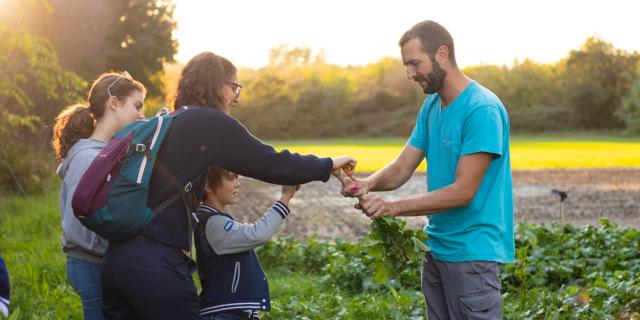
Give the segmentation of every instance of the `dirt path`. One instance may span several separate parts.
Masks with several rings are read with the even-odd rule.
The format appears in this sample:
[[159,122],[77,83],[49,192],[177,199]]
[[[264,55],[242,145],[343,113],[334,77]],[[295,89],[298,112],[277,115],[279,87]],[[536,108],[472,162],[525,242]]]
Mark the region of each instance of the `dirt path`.
[[[578,170],[513,171],[516,222],[526,221],[538,224],[546,224],[554,220],[560,221],[560,198],[550,192],[555,188],[569,191],[569,196],[565,202],[565,216],[567,222],[575,225],[598,224],[600,217],[607,217],[619,225],[640,228],[640,169],[582,169]],[[314,182],[303,186],[290,205],[293,213],[286,221],[281,233],[303,239],[315,233],[322,239],[331,239],[337,237],[352,239],[366,234],[369,230],[370,220],[352,207],[356,200],[344,198],[338,194],[339,183],[333,178],[327,183]],[[229,211],[241,221],[254,221],[279,197],[280,187],[243,177],[239,205],[231,207]],[[425,175],[417,174],[399,190],[387,193],[386,197],[393,198],[425,192]],[[424,223],[424,217],[406,218],[411,227],[420,228]]]

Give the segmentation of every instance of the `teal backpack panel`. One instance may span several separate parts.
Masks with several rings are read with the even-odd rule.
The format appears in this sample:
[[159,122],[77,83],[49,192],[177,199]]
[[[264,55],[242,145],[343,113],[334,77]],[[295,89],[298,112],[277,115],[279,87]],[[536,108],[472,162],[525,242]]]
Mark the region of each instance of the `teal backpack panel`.
[[91,165],[82,177],[72,201],[74,213],[86,227],[104,238],[117,241],[126,239],[134,235],[152,220],[157,212],[161,211],[186,192],[191,191],[187,189],[166,200],[156,208],[149,208],[147,204],[149,191],[149,185],[159,150],[165,138],[173,120],[181,111],[166,115],[157,116],[147,120],[138,121],[127,126],[118,132]]

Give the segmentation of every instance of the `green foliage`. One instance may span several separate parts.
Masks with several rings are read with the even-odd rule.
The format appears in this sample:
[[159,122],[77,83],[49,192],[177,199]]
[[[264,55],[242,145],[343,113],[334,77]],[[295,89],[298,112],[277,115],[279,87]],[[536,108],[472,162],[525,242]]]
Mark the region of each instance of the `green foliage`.
[[373,276],[373,280],[379,284],[384,284],[388,282],[390,278],[399,276],[406,267],[406,265],[412,261],[418,261],[424,257],[425,253],[430,250],[425,243],[428,235],[421,230],[404,229],[406,222],[400,219],[391,217],[382,217],[372,222],[372,230],[370,236],[374,240],[374,244],[370,250],[370,254],[376,258],[376,262],[372,266],[374,271]]
[[370,319],[424,320],[425,316],[424,299],[421,292],[414,290],[394,289],[384,292],[363,292],[357,293],[346,291],[324,284],[321,276],[277,268],[275,269],[267,269],[271,291],[272,303],[272,310],[261,314],[263,319],[351,319],[355,320]]
[[152,96],[162,95],[162,83],[159,75],[163,68],[164,63],[174,62],[173,56],[177,53],[177,41],[173,38],[172,34],[177,25],[173,18],[174,5],[170,1],[164,0],[149,1],[145,0],[119,0],[109,2],[114,8],[117,13],[117,23],[112,28],[106,40],[106,69],[126,70],[145,85]]
[[[314,57],[308,48],[280,46],[272,49],[269,66],[256,70],[242,69],[239,77],[246,84],[241,107],[234,110],[234,115],[259,137],[269,139],[295,139],[353,137],[397,137],[409,135],[414,125],[417,112],[425,97],[416,84],[406,78],[406,71],[398,58],[385,58],[365,66],[351,66],[343,67],[327,64],[322,52]],[[629,91],[632,80],[640,74],[635,66],[640,59],[640,55],[616,49],[611,44],[596,38],[589,38],[581,48],[570,52],[567,58],[551,64],[539,64],[530,60],[516,61],[510,66],[481,65],[463,68],[464,73],[492,91],[501,99],[511,116],[512,129],[516,132],[568,131],[574,129],[622,129],[626,123],[629,127],[633,121],[614,116],[614,111],[620,108],[622,99]]]
[[594,37],[587,39],[582,48],[570,52],[566,64],[566,69],[563,76],[563,90],[564,104],[572,110],[573,124],[580,128],[595,129],[608,129],[621,127],[620,119],[616,118],[614,112],[621,104],[621,100],[629,91],[632,82],[636,75],[635,67],[639,60],[640,56],[637,52],[629,53],[615,48],[609,43]]
[[513,111],[509,111],[511,130],[517,132],[555,132],[567,130],[567,123],[571,116],[571,112],[568,108],[558,107],[534,106],[528,108],[518,109]]
[[0,252],[6,262],[11,282],[11,301],[12,315],[10,319],[82,319],[82,314],[80,300],[67,281],[65,256],[60,247],[61,233],[57,192],[50,192],[45,196],[31,197],[27,199],[15,198],[8,199],[2,206],[0,218]]
[[[505,319],[631,319],[640,312],[640,233],[635,229],[621,228],[603,219],[600,227],[588,226],[579,228],[568,225],[553,225],[549,227],[521,224],[515,230],[516,262],[502,266],[501,276],[503,287],[503,311]],[[425,319],[424,302],[420,289],[420,266],[423,258],[417,250],[408,249],[410,258],[385,284],[378,284],[373,281],[373,264],[384,257],[371,250],[380,242],[370,236],[353,243],[340,240],[321,242],[312,237],[302,243],[289,238],[272,240],[257,250],[261,261],[269,276],[273,310],[262,315],[268,319]],[[61,230],[57,205],[57,192],[51,192],[46,196],[27,199],[5,199],[0,208],[0,252],[7,262],[12,285],[12,319],[81,319],[80,299],[66,281],[64,255],[59,246]],[[392,228],[402,229],[403,224],[390,221]]]
[[74,72],[87,81],[91,81],[103,72],[127,70],[135,79],[140,81],[148,88],[150,96],[162,96],[162,82],[160,78],[164,63],[173,62],[173,57],[177,51],[177,40],[171,35],[177,24],[173,18],[174,5],[172,0],[129,0],[97,1],[3,0],[8,1],[11,9],[19,13],[7,17],[7,23],[13,30],[41,36],[50,40],[59,56],[63,67]]
[[522,111],[542,105],[551,106],[559,105],[561,101],[560,82],[560,76],[562,68],[562,64],[538,64],[528,59],[521,62],[516,61],[512,67],[488,65],[473,66],[462,69],[464,73],[477,81],[494,92],[501,100],[510,113],[520,111]]
[[[88,83],[64,68],[69,68],[80,73],[88,80],[92,80],[102,71],[126,69],[147,86],[151,96],[160,97],[161,80],[159,75],[164,63],[172,61],[178,45],[171,34],[176,25],[173,19],[173,6],[170,1],[159,0],[155,1],[125,0],[101,2],[32,0],[28,1],[8,0],[7,7],[16,13],[5,18],[0,24],[0,191],[18,192],[25,194],[42,191],[43,177],[52,175],[54,170],[49,144],[51,137],[49,125],[65,105],[82,101]],[[58,56],[62,56],[63,62],[59,61]]]
[[[640,234],[637,229],[622,229],[603,218],[600,228],[589,226],[578,228],[568,225],[553,225],[549,228],[523,224],[517,226],[515,234],[517,255],[515,263],[502,266],[500,275],[503,286],[503,309],[505,319],[617,319],[625,315],[637,314],[640,309]],[[313,238],[307,243],[284,239],[271,241],[258,251],[264,267],[277,269],[280,274],[285,270],[294,273],[290,277],[320,277],[309,281],[326,288],[319,291],[314,284],[315,295],[281,292],[289,302],[286,307],[279,305],[278,295],[273,294],[278,314],[289,312],[305,315],[312,314],[318,304],[332,303],[331,295],[343,296],[350,292],[355,295],[361,296],[387,294],[387,298],[380,304],[385,304],[396,298],[400,288],[404,288],[403,296],[420,290],[420,264],[423,256],[419,249],[407,251],[416,252],[400,268],[402,272],[389,276],[388,281],[377,285],[372,269],[376,267],[376,262],[386,256],[383,249],[372,249],[380,244],[370,236],[355,243],[346,243],[338,239],[333,243],[319,243]],[[413,308],[409,307],[402,314],[406,317],[420,315],[412,312],[422,307],[420,299],[415,299]],[[307,283],[299,285],[300,280],[294,280],[294,284],[286,289],[295,291],[294,287],[312,286]],[[332,292],[317,299],[318,292]],[[399,228],[400,224],[393,222],[391,228]],[[391,241],[391,247],[397,246]]]
[[257,251],[263,264],[273,267],[279,267],[291,270],[305,270],[310,273],[331,275],[322,277],[322,283],[351,292],[359,292],[366,290],[398,289],[402,287],[416,290],[421,289],[414,279],[419,272],[421,261],[428,248],[424,243],[427,236],[422,230],[405,229],[406,222],[397,218],[383,217],[372,222],[372,230],[371,234],[355,243],[351,243],[338,239],[331,243],[318,242],[314,236],[310,237],[305,243],[299,243],[290,238],[283,238],[268,242]]
[[620,108],[616,111],[616,115],[620,121],[624,122],[627,132],[632,134],[636,133],[640,133],[640,77],[638,77],[633,84],[627,96],[623,100]]
[[43,127],[43,122],[48,121],[65,105],[80,98],[80,93],[85,83],[73,73],[63,70],[58,64],[56,53],[48,40],[33,35],[13,33],[0,23],[0,169],[0,188],[27,193],[42,190],[43,178],[50,175],[52,170],[45,159],[52,158],[47,155],[49,134]]
[[269,66],[256,70],[240,69],[240,77],[245,85],[242,98],[242,106],[234,110],[234,115],[246,125],[253,133],[262,138],[320,138],[354,136],[404,136],[409,134],[415,122],[416,107],[422,99],[417,92],[418,88],[406,79],[403,67],[399,59],[388,58],[367,66],[347,67],[326,64],[322,55],[313,56],[308,48],[292,48],[281,46],[273,49]]
[[570,225],[554,225],[550,228],[522,224],[516,227],[516,263],[504,266],[501,276],[504,290],[507,294],[507,312],[513,314],[513,319],[618,319],[623,313],[640,311],[640,235],[637,230],[621,228],[602,218],[600,229],[590,225],[579,229]]
[[512,67],[488,65],[474,66],[464,68],[464,73],[492,91],[499,97],[507,109],[509,114],[512,132],[534,132],[563,131],[568,129],[567,124],[570,114],[570,110],[562,106],[561,77],[564,68],[563,61],[555,64],[537,64],[529,59],[522,62],[516,61]]

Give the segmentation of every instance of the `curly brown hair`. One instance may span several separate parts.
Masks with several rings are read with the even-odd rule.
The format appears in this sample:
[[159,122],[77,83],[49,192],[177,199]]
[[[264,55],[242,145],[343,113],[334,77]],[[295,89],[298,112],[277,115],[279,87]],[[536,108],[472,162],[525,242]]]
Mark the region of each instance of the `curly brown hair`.
[[181,73],[174,103],[174,109],[184,106],[192,106],[209,107],[218,109],[222,108],[223,99],[220,95],[221,89],[227,80],[228,81],[236,74],[237,69],[230,61],[223,57],[210,52],[204,52],[195,56],[186,64]]
[[121,74],[110,72],[101,74],[93,83],[88,93],[88,106],[81,104],[75,104],[67,107],[57,115],[54,121],[53,130],[52,145],[56,159],[61,160],[65,158],[72,147],[78,140],[88,138],[94,132],[96,121],[104,116],[106,103],[109,98],[108,88],[112,96],[116,96],[119,100],[124,101],[133,91],[139,91],[145,94],[146,92],[144,85],[137,81],[125,77]]

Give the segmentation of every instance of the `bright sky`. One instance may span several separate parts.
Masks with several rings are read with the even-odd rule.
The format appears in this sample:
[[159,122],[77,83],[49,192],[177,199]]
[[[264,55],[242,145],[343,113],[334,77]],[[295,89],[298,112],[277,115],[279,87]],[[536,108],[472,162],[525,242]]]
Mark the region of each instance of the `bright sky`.
[[532,58],[535,62],[554,62],[566,56],[569,51],[580,47],[589,35],[598,35],[618,48],[640,51],[640,1],[634,0],[581,1],[559,0],[450,0],[442,1],[420,0],[369,1],[357,0],[274,0],[270,1],[250,0],[224,1],[198,0],[176,0],[175,18],[179,25],[175,34],[179,42],[178,61],[185,62],[201,51],[210,51],[226,57],[238,66],[259,67],[267,63],[270,48],[282,44],[311,47],[314,53],[324,48],[328,62],[343,65],[358,65],[374,62],[385,56],[400,56],[397,43],[403,32],[421,20],[435,20],[447,28],[454,38],[457,61],[462,66],[484,63],[509,65],[516,59]]

